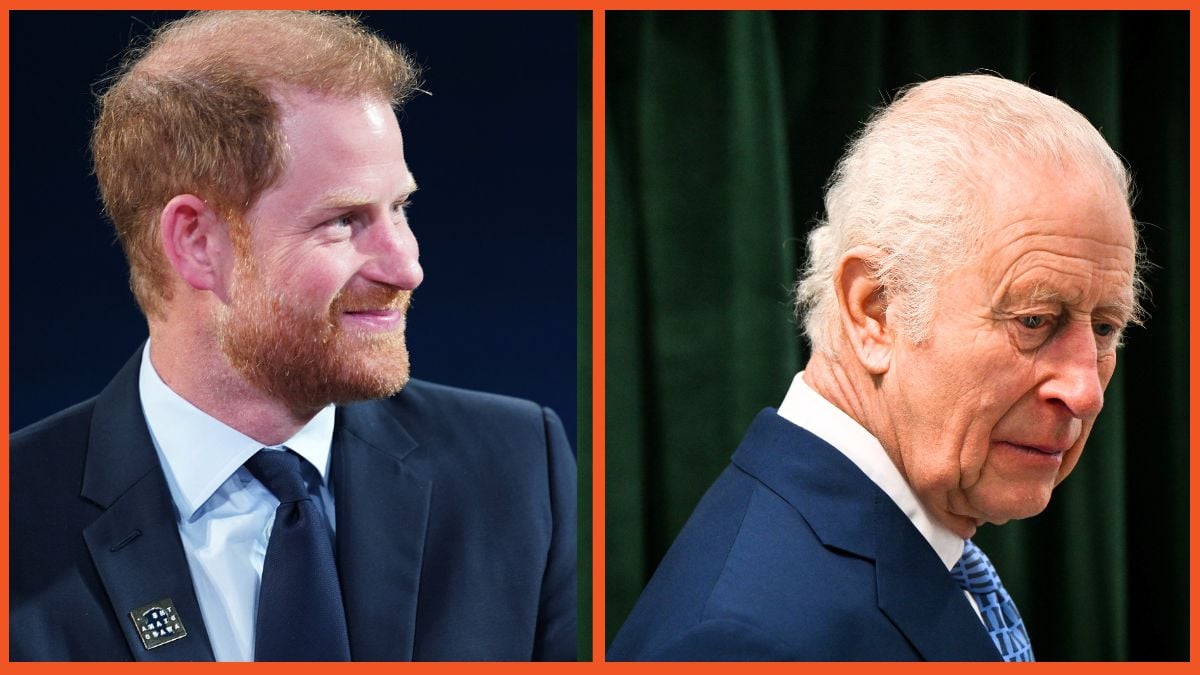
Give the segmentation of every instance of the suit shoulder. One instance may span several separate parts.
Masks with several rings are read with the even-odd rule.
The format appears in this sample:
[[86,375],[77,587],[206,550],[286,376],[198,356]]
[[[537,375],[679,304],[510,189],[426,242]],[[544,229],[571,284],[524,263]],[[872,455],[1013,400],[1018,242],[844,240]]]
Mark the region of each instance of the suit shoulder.
[[44,464],[61,460],[63,452],[77,451],[82,452],[88,440],[96,397],[63,410],[10,434],[12,471],[16,474],[29,463]]
[[474,413],[490,413],[502,415],[537,417],[541,415],[542,407],[531,401],[509,396],[443,385],[413,378],[401,392],[388,399],[388,403],[399,408],[434,409]]
[[94,409],[94,399],[67,409],[13,433],[10,437],[10,506],[9,521],[11,540],[14,544],[10,556],[10,587],[13,615],[48,589],[74,573],[75,565],[86,553],[80,533],[99,513],[93,504],[80,496],[83,483]]
[[572,455],[560,420],[554,412],[533,402],[512,397],[463,389],[412,379],[401,392],[390,398],[352,405],[347,413],[361,418],[361,411],[383,412],[397,421],[425,451],[413,458],[434,453],[441,459],[484,466],[490,463],[523,463],[528,467],[542,466],[560,454]]
[[858,654],[883,654],[905,659],[904,645],[896,645],[876,607],[873,563],[823,546],[801,513],[753,477],[732,465],[722,474],[702,500],[661,563],[613,645],[610,658],[634,660],[844,660]]
[[470,437],[485,438],[494,443],[544,447],[549,439],[558,440],[562,433],[560,420],[553,411],[534,402],[508,396],[464,389],[412,379],[403,390],[382,403],[406,426],[411,429],[451,436],[460,441]]
[[653,653],[645,656],[645,660],[666,661],[780,661],[795,660],[795,654],[791,646],[781,641],[777,637],[755,625],[733,619],[720,618],[701,621],[677,635],[670,641],[657,647]]

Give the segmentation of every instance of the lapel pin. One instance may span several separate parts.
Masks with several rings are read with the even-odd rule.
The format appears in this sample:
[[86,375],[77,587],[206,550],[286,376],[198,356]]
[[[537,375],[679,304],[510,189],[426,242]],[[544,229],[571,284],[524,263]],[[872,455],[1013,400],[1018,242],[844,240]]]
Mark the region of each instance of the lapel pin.
[[149,650],[185,637],[187,633],[170,598],[165,598],[132,610],[130,616],[145,648]]

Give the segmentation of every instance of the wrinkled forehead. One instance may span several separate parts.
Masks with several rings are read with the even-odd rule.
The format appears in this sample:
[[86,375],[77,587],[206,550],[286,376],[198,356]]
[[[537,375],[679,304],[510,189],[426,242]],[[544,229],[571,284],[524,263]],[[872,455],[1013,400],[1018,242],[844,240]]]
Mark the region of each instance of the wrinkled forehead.
[[1070,234],[1120,245],[1133,251],[1137,250],[1137,233],[1125,188],[1116,177],[1099,168],[1083,166],[1076,162],[1047,159],[1027,159],[1007,157],[995,160],[986,166],[976,186],[981,195],[979,202],[982,212],[980,234],[1002,242],[1006,231],[1021,233],[1024,227],[1049,226],[1055,223]]
[[1125,308],[1135,314],[1137,279],[1137,233],[1123,189],[1104,177],[1044,162],[1005,172],[993,166],[986,196],[986,207],[972,256],[968,255],[963,264],[978,267],[999,298],[1016,296],[1032,300],[1057,300],[1070,304],[1093,305],[1097,303]]

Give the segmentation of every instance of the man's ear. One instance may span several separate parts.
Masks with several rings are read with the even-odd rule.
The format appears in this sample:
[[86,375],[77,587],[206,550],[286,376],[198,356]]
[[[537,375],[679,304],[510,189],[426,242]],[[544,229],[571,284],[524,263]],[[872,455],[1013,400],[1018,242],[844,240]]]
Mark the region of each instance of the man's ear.
[[866,246],[857,246],[843,255],[834,276],[843,327],[856,356],[865,369],[873,375],[881,375],[889,369],[895,336],[893,327],[889,325],[887,316],[888,300],[887,290],[875,276],[871,267],[871,261],[879,259],[884,253],[878,249]]
[[160,215],[160,236],[165,254],[170,264],[186,284],[197,290],[220,291],[221,271],[226,265],[226,257],[232,253],[228,229],[225,223],[209,205],[197,196],[188,194],[174,196],[167,204]]

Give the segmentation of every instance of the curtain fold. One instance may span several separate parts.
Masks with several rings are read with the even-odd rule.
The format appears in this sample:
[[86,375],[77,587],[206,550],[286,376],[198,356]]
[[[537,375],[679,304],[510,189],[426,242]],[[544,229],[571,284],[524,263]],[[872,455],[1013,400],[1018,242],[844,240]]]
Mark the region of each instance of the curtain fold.
[[871,112],[904,85],[944,75],[987,69],[1059,97],[1086,115],[1133,167],[1140,194],[1135,206],[1150,260],[1151,318],[1144,328],[1131,329],[1099,421],[1077,470],[1057,491],[1047,511],[1030,520],[982,528],[975,540],[989,553],[1026,619],[1039,660],[1188,659],[1188,16],[1181,12],[609,12],[607,19],[607,467],[607,636],[610,640],[700,496],[724,466],[756,411],[779,403],[808,352],[792,317],[790,294],[810,226],[823,213],[822,188],[847,141]]

